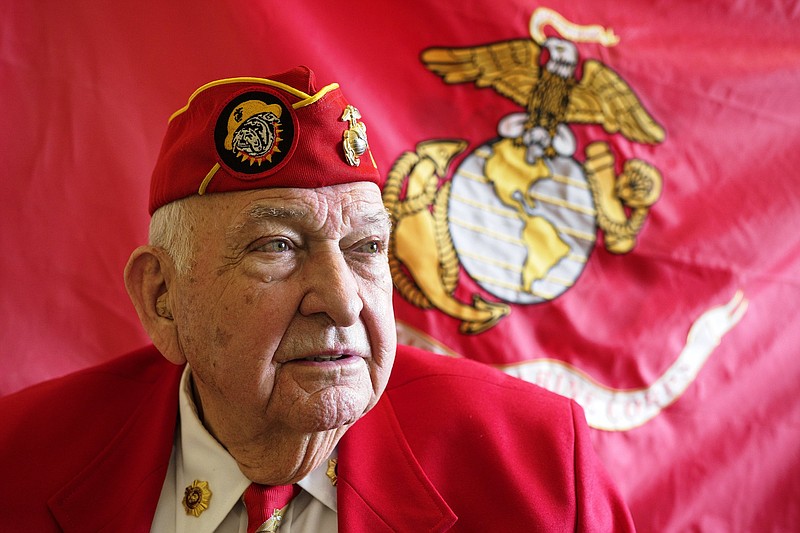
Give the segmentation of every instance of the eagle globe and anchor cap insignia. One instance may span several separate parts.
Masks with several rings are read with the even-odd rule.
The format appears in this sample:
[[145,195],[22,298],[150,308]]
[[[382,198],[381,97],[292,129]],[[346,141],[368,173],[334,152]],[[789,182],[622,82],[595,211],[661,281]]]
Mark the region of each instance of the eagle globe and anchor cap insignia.
[[349,123],[349,127],[343,133],[343,146],[346,159],[349,165],[358,167],[360,164],[360,157],[366,152],[368,145],[366,130],[366,125],[360,121],[361,115],[357,108],[351,105],[347,105],[340,119]]
[[275,94],[263,90],[246,92],[235,97],[220,112],[214,132],[214,143],[221,162],[241,179],[256,178],[276,171],[286,163],[291,155],[296,135],[296,121],[293,108]]
[[[512,311],[511,305],[536,304],[552,300],[570,288],[578,279],[595,245],[598,226],[603,233],[606,250],[621,254],[632,250],[650,208],[660,195],[662,180],[659,170],[641,159],[626,160],[617,174],[615,156],[605,141],[589,143],[583,164],[576,158],[577,140],[569,124],[600,124],[608,134],[619,133],[629,140],[653,145],[663,141],[665,134],[621,77],[598,60],[584,60],[580,81],[575,76],[580,62],[575,42],[594,42],[609,46],[619,41],[613,33],[599,26],[576,26],[548,8],[538,8],[531,17],[531,39],[519,39],[465,48],[429,48],[420,55],[425,66],[449,84],[472,82],[479,88],[490,87],[525,109],[502,118],[497,127],[499,137],[476,148],[464,158],[449,180],[439,187],[455,157],[466,149],[466,142],[458,140],[430,140],[419,143],[416,151],[402,154],[389,173],[383,197],[394,218],[395,229],[390,253],[395,284],[404,298],[420,308],[435,308],[461,321],[460,333],[475,334],[488,330]],[[482,289],[500,301],[490,301],[476,293],[468,304],[454,298],[459,267]],[[544,26],[553,26],[562,37],[544,37]]]

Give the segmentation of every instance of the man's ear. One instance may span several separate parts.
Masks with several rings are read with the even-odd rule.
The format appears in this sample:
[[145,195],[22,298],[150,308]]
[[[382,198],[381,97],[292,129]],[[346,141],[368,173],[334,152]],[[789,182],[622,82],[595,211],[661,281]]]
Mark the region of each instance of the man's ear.
[[171,258],[163,249],[151,246],[142,246],[133,251],[124,271],[126,289],[142,324],[155,345],[166,359],[176,364],[183,364],[186,360],[178,341],[177,327],[173,315],[170,288],[175,276],[174,263]]

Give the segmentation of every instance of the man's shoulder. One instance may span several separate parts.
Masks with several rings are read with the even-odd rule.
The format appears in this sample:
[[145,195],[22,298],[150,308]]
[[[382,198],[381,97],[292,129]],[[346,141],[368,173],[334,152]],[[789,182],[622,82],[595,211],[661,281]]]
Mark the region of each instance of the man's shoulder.
[[[506,494],[509,488],[567,497],[574,483],[572,476],[576,440],[585,429],[582,411],[574,401],[478,362],[433,354],[413,348],[401,347],[398,352],[394,371],[377,413],[388,427],[394,426],[408,444],[415,457],[443,493],[453,493],[455,501],[466,498],[458,484],[469,486],[470,477],[460,471],[465,465],[473,465],[482,472],[476,475],[500,494]],[[532,489],[527,481],[534,478],[543,482]],[[517,474],[508,478],[513,464]]]
[[51,402],[57,402],[63,409],[86,400],[94,400],[97,395],[108,394],[109,397],[123,399],[127,391],[138,386],[150,384],[160,379],[164,379],[173,365],[166,361],[152,345],[60,377],[39,383],[22,390],[0,398],[0,412],[20,409],[29,406],[35,409],[40,406],[44,407]]
[[[174,428],[177,411],[177,391],[181,369],[165,360],[152,346],[74,373],[38,384],[0,399],[0,469],[10,482],[0,485],[0,500],[13,506],[12,520],[43,520],[49,525],[47,501],[56,495],[64,496],[63,490],[70,491],[73,480],[94,482],[87,472],[104,479],[128,480],[147,475],[153,470],[140,470],[144,463],[147,469],[161,468],[169,456],[172,442],[170,428]],[[107,459],[118,450],[126,461]],[[158,461],[145,462],[156,456]]]
[[388,386],[389,390],[400,388],[418,381],[430,381],[439,385],[446,384],[453,386],[465,385],[471,388],[480,387],[509,389],[519,394],[530,394],[560,402],[569,401],[562,396],[555,394],[529,382],[511,376],[492,366],[469,359],[441,355],[410,346],[399,345],[394,367]]
[[62,438],[81,440],[86,434],[96,436],[123,423],[129,414],[139,408],[153,390],[160,386],[169,388],[176,387],[180,369],[164,359],[154,347],[150,346],[73,373],[37,384],[4,397],[0,398],[0,417],[4,422],[0,432],[0,447],[25,445],[25,442],[40,442],[45,439]]
[[374,410],[364,417],[366,425],[354,425],[356,441],[344,450],[373,450],[379,456],[390,432],[397,437],[391,441],[404,443],[416,463],[467,529],[479,529],[488,522],[499,530],[512,530],[522,522],[537,531],[571,531],[587,524],[604,531],[632,531],[628,512],[593,453],[583,412],[576,402],[477,362],[433,354],[413,348],[399,347],[395,366],[384,396]]
[[[393,404],[406,403],[434,406],[438,409],[480,417],[515,416],[522,415],[525,419],[535,422],[552,422],[572,424],[573,411],[580,409],[572,400],[505,373],[491,366],[467,359],[438,355],[414,347],[398,346],[397,358],[387,389]],[[472,410],[478,415],[471,415]]]

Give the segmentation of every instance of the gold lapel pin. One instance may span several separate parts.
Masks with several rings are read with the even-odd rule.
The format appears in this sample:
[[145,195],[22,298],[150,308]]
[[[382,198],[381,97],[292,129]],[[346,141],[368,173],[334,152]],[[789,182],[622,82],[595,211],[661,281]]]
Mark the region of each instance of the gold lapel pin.
[[190,485],[186,487],[182,502],[187,515],[198,517],[209,507],[212,494],[206,481],[195,480]]
[[337,470],[338,463],[338,459],[329,459],[326,474],[330,481],[333,486],[337,486],[338,476],[338,468]]

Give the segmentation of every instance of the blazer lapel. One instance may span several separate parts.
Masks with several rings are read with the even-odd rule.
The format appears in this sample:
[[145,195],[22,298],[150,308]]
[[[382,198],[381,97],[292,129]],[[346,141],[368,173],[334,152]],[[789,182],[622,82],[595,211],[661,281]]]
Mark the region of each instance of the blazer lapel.
[[[181,367],[174,367],[171,371],[164,369],[165,375],[135,399],[125,400],[140,402],[115,437],[79,475],[48,500],[51,511],[65,532],[92,531],[149,531],[168,466],[171,453],[177,416],[177,389],[180,377]],[[120,417],[126,416],[131,412],[121,408]]]
[[338,478],[337,486],[339,531],[346,533],[351,533],[411,530],[431,532],[445,531],[451,527],[457,518],[432,484],[415,458],[404,437],[389,400],[385,393],[376,406],[346,432],[339,445]]

